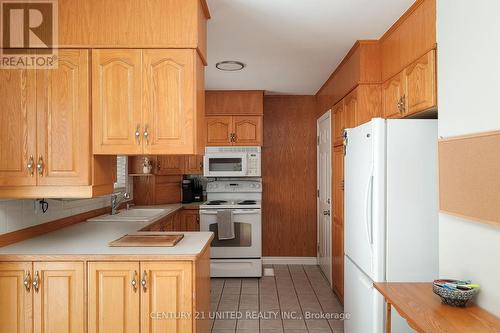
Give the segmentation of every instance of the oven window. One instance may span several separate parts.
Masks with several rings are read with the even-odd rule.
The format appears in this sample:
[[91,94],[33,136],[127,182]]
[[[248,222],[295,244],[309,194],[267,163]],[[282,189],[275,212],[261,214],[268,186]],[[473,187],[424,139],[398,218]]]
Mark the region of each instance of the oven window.
[[242,158],[209,158],[209,171],[223,171],[221,172],[228,171],[232,171],[241,172],[242,170]]
[[218,240],[218,227],[217,223],[210,224],[209,229],[215,234],[211,244],[212,247],[249,247],[252,245],[251,236],[251,224],[247,223],[242,223],[236,222],[234,223],[235,233],[235,238],[230,240]]

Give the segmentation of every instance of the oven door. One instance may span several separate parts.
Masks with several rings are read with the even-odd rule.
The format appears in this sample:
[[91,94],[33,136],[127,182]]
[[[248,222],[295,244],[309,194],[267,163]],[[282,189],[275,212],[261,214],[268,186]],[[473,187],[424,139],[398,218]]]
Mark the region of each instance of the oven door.
[[261,258],[261,209],[233,209],[233,221],[235,225],[235,238],[230,240],[218,240],[217,209],[210,209],[208,210],[200,210],[200,227],[201,231],[209,231],[214,232],[214,238],[211,244],[211,258],[215,259],[220,258]]
[[204,176],[209,177],[240,177],[247,176],[247,154],[243,153],[225,153],[223,154],[210,154],[204,156]]

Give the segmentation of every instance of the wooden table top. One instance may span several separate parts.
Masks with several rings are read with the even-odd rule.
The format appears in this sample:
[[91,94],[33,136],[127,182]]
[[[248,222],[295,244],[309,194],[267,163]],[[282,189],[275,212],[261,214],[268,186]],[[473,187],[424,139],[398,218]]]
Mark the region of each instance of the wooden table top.
[[464,308],[454,307],[448,305],[442,304],[441,299],[432,292],[432,283],[374,283],[375,287],[398,312],[401,316],[407,320],[409,325],[419,332],[430,333],[438,332],[451,333],[471,333],[500,332],[500,319],[479,307],[472,304]]

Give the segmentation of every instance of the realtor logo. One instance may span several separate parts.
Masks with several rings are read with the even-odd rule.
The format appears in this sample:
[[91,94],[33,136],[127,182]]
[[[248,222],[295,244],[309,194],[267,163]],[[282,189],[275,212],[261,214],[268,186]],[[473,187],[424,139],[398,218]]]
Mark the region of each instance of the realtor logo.
[[56,52],[58,32],[57,25],[58,21],[57,0],[0,0],[1,36],[1,49],[0,68],[4,69],[9,68],[13,69],[26,68],[30,69],[37,68],[55,68],[57,65],[57,56]]

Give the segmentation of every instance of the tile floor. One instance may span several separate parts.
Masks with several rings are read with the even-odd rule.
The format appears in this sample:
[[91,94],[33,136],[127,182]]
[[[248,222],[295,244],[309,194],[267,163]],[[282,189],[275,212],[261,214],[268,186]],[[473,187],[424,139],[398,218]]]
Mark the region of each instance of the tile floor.
[[336,319],[312,318],[316,315],[327,314],[332,318],[343,311],[342,306],[332,291],[328,282],[321,272],[318,266],[286,265],[274,265],[275,276],[271,277],[236,279],[238,278],[212,278],[211,303],[212,311],[216,311],[217,317],[212,322],[212,333],[337,333],[343,332],[343,321]]

